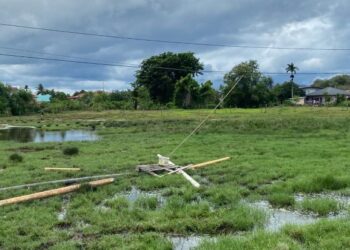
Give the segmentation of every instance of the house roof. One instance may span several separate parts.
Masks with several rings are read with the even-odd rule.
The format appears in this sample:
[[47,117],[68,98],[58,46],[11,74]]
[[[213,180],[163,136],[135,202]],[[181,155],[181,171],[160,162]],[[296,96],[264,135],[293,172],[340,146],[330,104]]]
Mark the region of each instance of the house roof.
[[301,89],[323,89],[319,87],[305,86],[307,87],[301,87]]
[[307,96],[322,96],[327,95],[331,96],[342,95],[350,96],[350,92],[348,92],[344,90],[339,89],[331,87],[326,87],[326,88],[318,90],[308,94]]

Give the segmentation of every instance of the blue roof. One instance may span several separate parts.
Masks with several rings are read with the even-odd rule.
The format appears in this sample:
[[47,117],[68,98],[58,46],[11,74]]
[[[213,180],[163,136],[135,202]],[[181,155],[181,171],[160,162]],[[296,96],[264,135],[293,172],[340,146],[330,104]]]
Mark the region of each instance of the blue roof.
[[45,94],[47,95],[40,95],[42,94],[36,96],[37,103],[38,102],[50,102],[51,95]]

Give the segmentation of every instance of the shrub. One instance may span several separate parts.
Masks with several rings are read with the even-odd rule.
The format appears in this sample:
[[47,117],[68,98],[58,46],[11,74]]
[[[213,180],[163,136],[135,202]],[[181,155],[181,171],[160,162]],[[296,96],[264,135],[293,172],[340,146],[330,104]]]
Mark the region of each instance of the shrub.
[[77,155],[79,153],[79,149],[76,147],[68,147],[64,149],[63,150],[63,154],[66,155]]
[[17,162],[21,162],[23,161],[23,157],[20,155],[16,153],[12,154],[11,154],[9,158],[10,161]]

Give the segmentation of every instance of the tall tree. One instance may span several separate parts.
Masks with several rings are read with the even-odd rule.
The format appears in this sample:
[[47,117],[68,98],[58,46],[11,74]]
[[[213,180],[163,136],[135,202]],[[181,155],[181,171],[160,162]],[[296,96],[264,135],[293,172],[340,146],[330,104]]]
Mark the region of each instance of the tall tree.
[[150,57],[142,62],[141,67],[136,73],[136,79],[135,86],[139,87],[144,86],[149,90],[149,93],[153,101],[157,103],[164,104],[171,102],[173,100],[176,82],[189,74],[193,77],[201,73],[203,66],[192,52],[178,53],[167,52],[159,55]]
[[263,76],[259,69],[258,63],[253,60],[249,61],[240,63],[241,64],[237,65],[229,72],[224,76],[224,86],[222,86],[222,91],[224,95],[232,88],[238,79],[242,79],[238,83],[235,88],[225,101],[225,106],[234,106],[246,108],[249,107],[257,107],[264,104],[271,102],[272,78]]
[[198,82],[194,79],[192,77],[189,73],[188,75],[182,78],[178,81],[177,82],[175,86],[175,90],[174,101],[176,106],[182,108],[193,108],[196,104],[198,100],[199,92],[199,86]]
[[291,89],[291,97],[293,100],[294,96],[294,83],[293,85],[294,75],[295,75],[297,70],[299,70],[298,67],[295,66],[294,63],[289,63],[291,64],[287,64],[286,71],[288,73],[290,73]]

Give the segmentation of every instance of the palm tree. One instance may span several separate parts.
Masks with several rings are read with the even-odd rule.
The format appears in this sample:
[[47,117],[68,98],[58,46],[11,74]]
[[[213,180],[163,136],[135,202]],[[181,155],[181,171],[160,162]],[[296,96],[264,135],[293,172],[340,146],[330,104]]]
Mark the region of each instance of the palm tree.
[[291,90],[291,96],[293,100],[294,97],[294,92],[293,85],[294,75],[295,75],[297,70],[298,70],[300,69],[293,64],[295,63],[289,63],[291,64],[287,64],[286,71],[288,73],[290,73]]
[[37,94],[43,94],[43,93],[45,90],[44,86],[41,84],[39,84],[37,88]]

